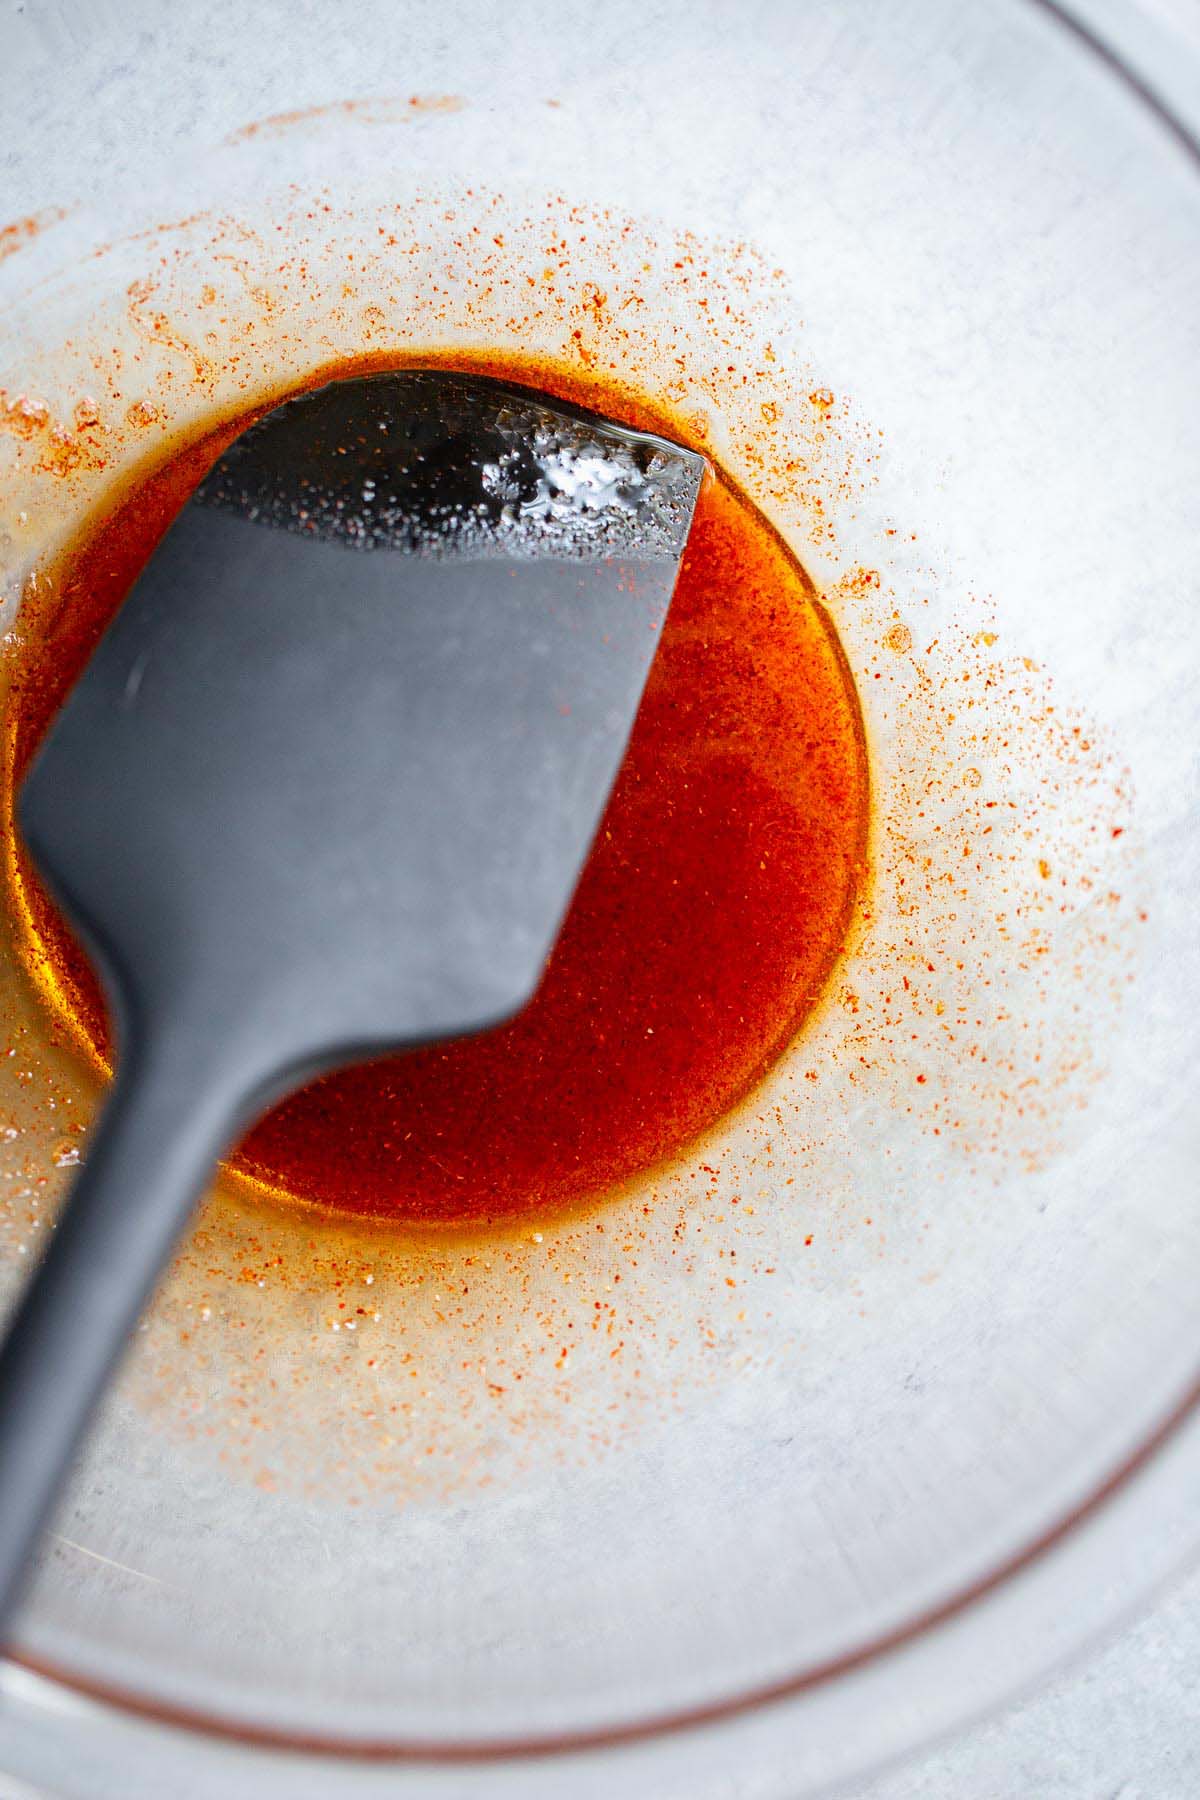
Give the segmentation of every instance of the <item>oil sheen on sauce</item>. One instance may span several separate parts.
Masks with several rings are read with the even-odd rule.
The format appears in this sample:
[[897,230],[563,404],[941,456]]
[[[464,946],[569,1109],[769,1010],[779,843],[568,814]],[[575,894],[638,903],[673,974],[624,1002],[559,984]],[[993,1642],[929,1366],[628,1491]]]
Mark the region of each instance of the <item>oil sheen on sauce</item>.
[[[279,1194],[355,1215],[412,1223],[480,1224],[588,1202],[681,1151],[745,1097],[802,1027],[844,945],[864,871],[868,800],[867,769],[857,694],[833,627],[800,566],[749,501],[715,470],[705,481],[669,616],[625,763],[565,925],[534,1002],[512,1023],[487,1033],[337,1072],[286,1099],[253,1128],[232,1159],[234,1167]],[[85,529],[62,561],[53,603],[27,613],[6,761],[10,828],[12,791],[49,721],[176,509],[248,415],[186,445],[126,488],[114,506]],[[103,1001],[92,970],[17,846],[14,902],[24,917],[35,977],[101,1063],[112,1054]],[[457,364],[549,391],[630,423],[679,437],[678,426],[629,396],[537,364],[457,358]],[[365,371],[362,365],[322,371],[320,378]]]

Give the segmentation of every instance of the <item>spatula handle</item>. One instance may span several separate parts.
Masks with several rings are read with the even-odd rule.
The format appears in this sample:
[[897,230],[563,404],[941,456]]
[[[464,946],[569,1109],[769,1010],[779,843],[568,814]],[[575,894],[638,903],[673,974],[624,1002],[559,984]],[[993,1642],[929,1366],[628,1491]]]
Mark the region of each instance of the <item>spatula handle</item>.
[[126,1057],[92,1141],[88,1157],[0,1348],[0,1639],[4,1638],[28,1562],[91,1415],[153,1287],[236,1124],[234,1110],[215,1092],[206,1093],[186,1055],[167,1047]]

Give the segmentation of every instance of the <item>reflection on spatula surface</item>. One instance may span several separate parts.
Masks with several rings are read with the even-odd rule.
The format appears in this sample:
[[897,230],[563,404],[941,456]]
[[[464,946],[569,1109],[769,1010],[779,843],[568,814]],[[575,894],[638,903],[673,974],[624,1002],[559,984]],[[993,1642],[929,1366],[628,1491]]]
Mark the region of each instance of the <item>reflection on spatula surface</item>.
[[117,1022],[120,1056],[116,1085],[67,1208],[0,1352],[0,1619],[109,1370],[217,1159],[256,1113],[299,1081],[343,1062],[489,1026],[518,1010],[536,987],[623,755],[685,544],[703,463],[691,453],[520,391],[447,373],[412,372],[335,383],[271,411],[228,449],[166,535],[54,724],[20,794],[20,821],[34,859],[96,956]]

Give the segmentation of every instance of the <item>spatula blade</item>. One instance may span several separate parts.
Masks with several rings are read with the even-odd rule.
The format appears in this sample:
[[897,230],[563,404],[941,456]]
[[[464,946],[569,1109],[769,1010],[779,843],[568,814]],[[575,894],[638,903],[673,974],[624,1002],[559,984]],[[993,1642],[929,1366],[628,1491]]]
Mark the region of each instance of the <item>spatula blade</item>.
[[224,1037],[252,1077],[485,1027],[519,1008],[536,985],[618,770],[669,602],[702,468],[696,456],[498,387],[420,373],[340,383],[280,407],[236,442],[171,528],[69,698],[23,788],[19,815],[31,849],[104,966],[118,1005],[146,1020],[187,1010],[191,1028]]

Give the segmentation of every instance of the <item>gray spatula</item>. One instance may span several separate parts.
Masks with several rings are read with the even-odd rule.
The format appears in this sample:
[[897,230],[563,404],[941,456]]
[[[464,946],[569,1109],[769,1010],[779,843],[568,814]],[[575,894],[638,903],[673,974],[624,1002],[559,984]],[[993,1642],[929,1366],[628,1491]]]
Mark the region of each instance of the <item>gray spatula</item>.
[[0,1351],[0,1621],[115,1360],[217,1160],[257,1112],[295,1084],[335,1065],[495,1024],[522,1007],[536,986],[621,761],[677,573],[703,466],[695,455],[521,391],[425,371],[338,382],[275,409],[233,443],[166,535],[56,721],[20,793],[19,818],[33,857],[97,958],[118,1027],[119,1074],[72,1195]]

